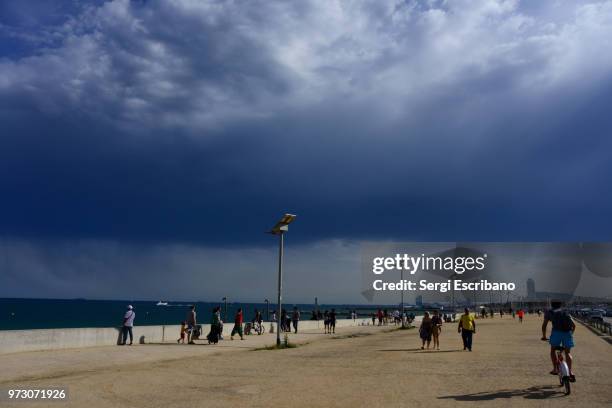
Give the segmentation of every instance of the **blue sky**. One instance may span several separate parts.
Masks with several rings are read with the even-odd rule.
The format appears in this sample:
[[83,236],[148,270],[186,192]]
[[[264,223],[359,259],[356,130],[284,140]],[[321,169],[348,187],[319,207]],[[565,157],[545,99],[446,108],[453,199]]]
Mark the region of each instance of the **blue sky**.
[[[602,241],[611,239],[612,115],[608,114],[612,95],[612,1],[422,1],[230,2],[184,1],[161,2],[116,0],[91,2],[5,1],[0,6],[0,175],[0,239],[6,280],[0,295],[122,297],[113,290],[115,282],[133,281],[139,297],[214,297],[236,280],[259,286],[261,292],[273,291],[274,246],[263,232],[286,210],[300,215],[290,234],[295,271],[287,276],[297,302],[324,291],[317,282],[339,282],[352,275],[360,242],[388,240],[451,241]],[[169,268],[181,275],[167,290],[140,285],[145,269],[163,281]],[[241,261],[230,281],[218,280],[218,270],[226,270],[221,254]],[[358,283],[336,297],[351,300]],[[195,275],[207,289],[191,289]],[[244,298],[249,291],[235,289]]]

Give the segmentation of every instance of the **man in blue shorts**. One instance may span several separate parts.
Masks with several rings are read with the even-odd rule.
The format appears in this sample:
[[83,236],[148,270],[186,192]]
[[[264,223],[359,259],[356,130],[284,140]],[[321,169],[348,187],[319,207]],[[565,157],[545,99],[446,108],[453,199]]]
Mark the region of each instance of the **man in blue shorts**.
[[564,350],[566,359],[570,373],[570,381],[575,383],[575,377],[572,370],[572,357],[570,353],[572,348],[574,347],[573,334],[575,330],[575,325],[567,310],[562,308],[562,302],[554,300],[551,304],[552,308],[545,313],[542,328],[542,340],[546,340],[546,334],[548,323],[552,322],[552,329],[549,341],[551,348],[550,353],[553,369],[549,374],[558,375],[558,364],[555,350],[561,346]]

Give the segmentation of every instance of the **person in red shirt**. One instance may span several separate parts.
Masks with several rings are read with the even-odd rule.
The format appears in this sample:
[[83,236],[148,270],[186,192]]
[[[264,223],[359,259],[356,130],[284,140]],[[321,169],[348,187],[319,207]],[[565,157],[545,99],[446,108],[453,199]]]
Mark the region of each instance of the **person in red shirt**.
[[243,313],[241,308],[239,308],[235,316],[235,322],[234,327],[231,333],[230,339],[233,340],[233,337],[237,332],[242,340],[244,340],[243,335],[242,322],[243,324]]
[[522,323],[523,321],[524,313],[525,312],[521,309],[520,308],[517,314],[519,318],[519,322]]

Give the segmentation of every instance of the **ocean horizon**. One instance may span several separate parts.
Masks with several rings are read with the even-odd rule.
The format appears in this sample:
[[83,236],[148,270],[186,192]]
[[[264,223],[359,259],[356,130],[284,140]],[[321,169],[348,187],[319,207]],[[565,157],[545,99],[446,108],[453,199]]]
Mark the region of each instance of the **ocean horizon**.
[[[270,303],[268,308],[265,303],[241,302],[227,302],[227,317],[225,317],[225,302],[193,301],[167,301],[167,305],[157,306],[158,301],[140,300],[56,299],[22,298],[0,298],[0,330],[17,330],[95,327],[117,327],[121,325],[127,305],[132,305],[136,314],[135,326],[154,325],[178,325],[185,319],[191,305],[195,305],[198,323],[210,323],[212,311],[215,306],[221,306],[222,316],[226,322],[233,322],[233,315],[239,307],[244,311],[245,321],[249,321],[253,318],[256,309],[262,311],[264,320],[268,320],[268,310],[270,314],[275,310],[275,303]],[[386,308],[392,312],[398,305],[323,304],[317,307],[322,311],[335,308],[339,318],[349,318],[352,310],[356,310],[358,317],[366,317],[379,308]],[[301,320],[309,320],[316,307],[314,303],[306,304],[287,303],[283,304],[292,310],[295,305],[301,311]]]

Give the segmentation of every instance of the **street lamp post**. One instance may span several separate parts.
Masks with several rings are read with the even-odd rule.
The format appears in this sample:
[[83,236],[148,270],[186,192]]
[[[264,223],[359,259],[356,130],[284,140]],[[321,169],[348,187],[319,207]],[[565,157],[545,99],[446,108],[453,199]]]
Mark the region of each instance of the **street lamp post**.
[[279,347],[281,343],[280,336],[281,327],[280,326],[280,321],[282,317],[282,273],[284,249],[284,233],[288,231],[288,225],[294,220],[296,216],[292,214],[285,214],[268,233],[279,236],[279,251],[278,270],[278,274],[277,315],[277,336],[276,343]]
[[271,320],[270,319],[269,312],[269,301],[267,298],[263,301],[266,303],[266,307],[267,321]]
[[[401,295],[401,316],[402,328],[406,327],[405,326],[405,319],[406,321],[405,315],[404,296],[404,287],[402,286]],[[402,285],[403,285],[404,280],[403,279],[403,267],[400,272],[401,272],[400,282],[402,282]]]
[[223,297],[222,300],[224,303],[224,322],[227,322],[227,310],[228,312],[227,305],[227,297]]

